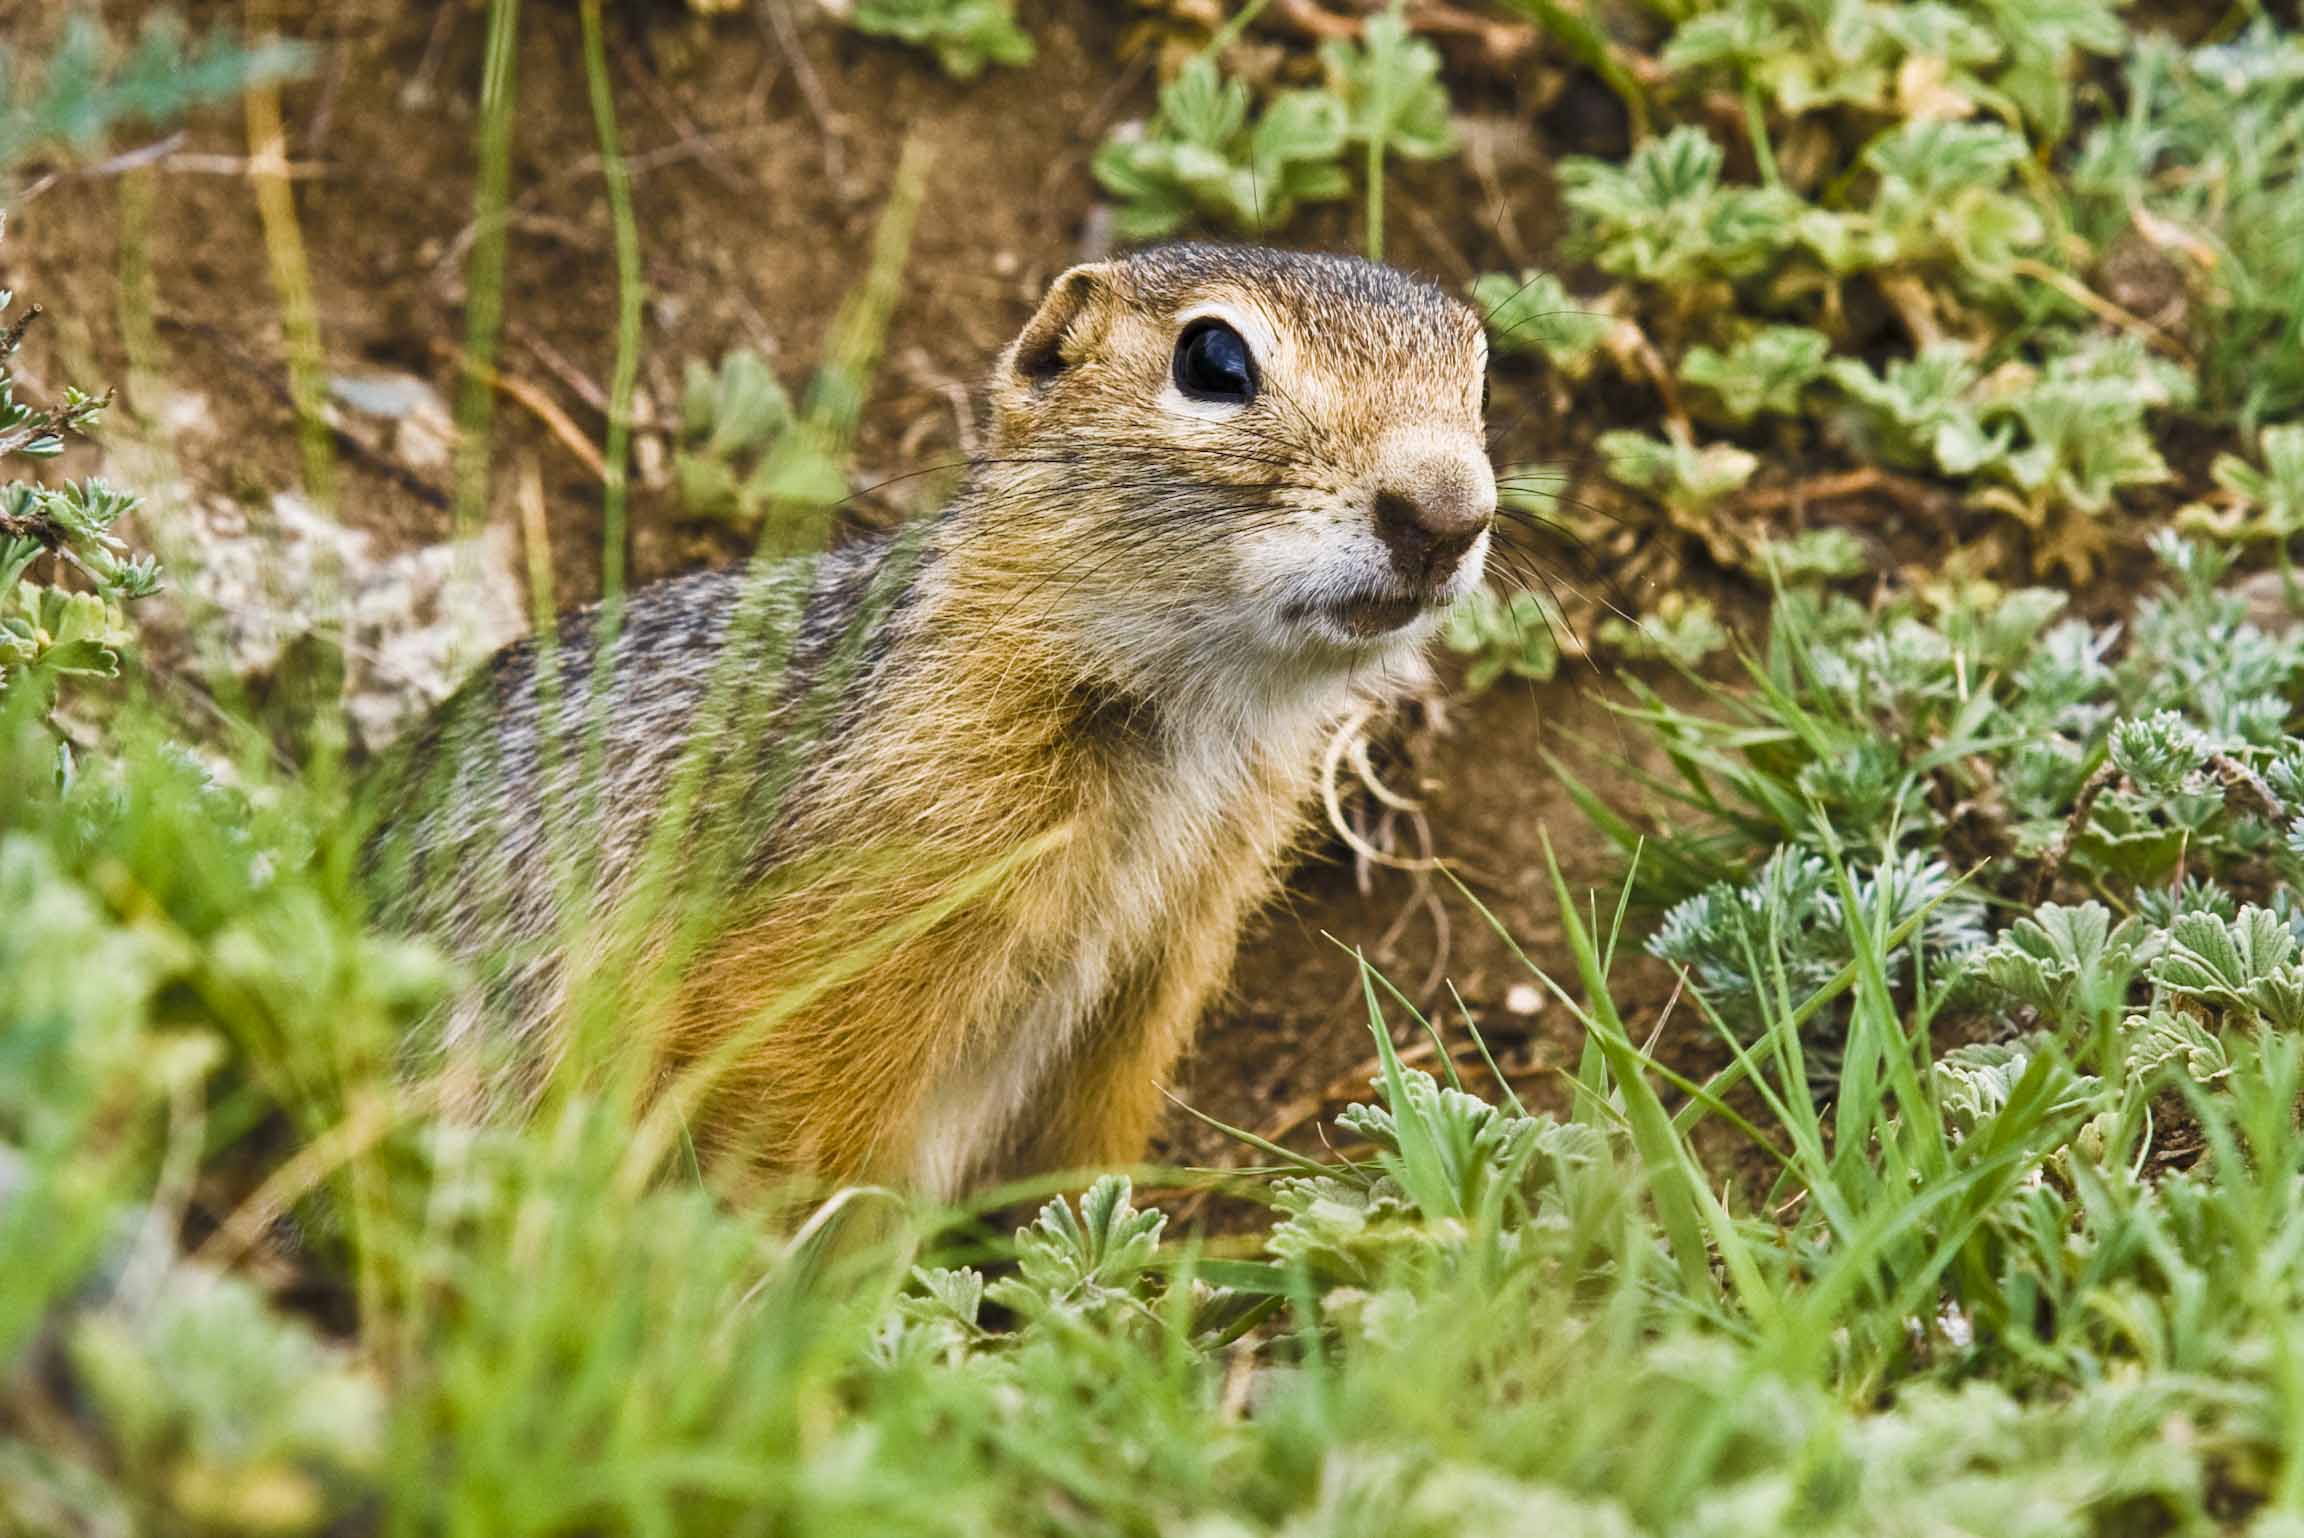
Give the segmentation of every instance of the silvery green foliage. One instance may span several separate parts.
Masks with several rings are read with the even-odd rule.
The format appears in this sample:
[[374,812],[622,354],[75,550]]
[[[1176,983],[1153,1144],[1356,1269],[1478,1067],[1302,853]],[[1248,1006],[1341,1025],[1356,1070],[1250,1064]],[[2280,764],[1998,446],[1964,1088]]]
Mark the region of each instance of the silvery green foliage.
[[2118,1014],[2142,965],[2144,923],[2132,917],[2113,925],[2110,910],[2098,901],[2072,907],[2049,903],[2018,919],[1972,961],[1978,980],[2053,1022],[2108,1022]]
[[2212,253],[2212,270],[2191,286],[2197,317],[2194,333],[2204,393],[2212,406],[2237,415],[2244,426],[2294,420],[2304,402],[2304,319],[2294,301],[2299,273],[2304,275],[2304,201],[2296,193],[2304,149],[2289,131],[2304,108],[2304,37],[2264,16],[2238,35],[2192,50],[2153,30],[2131,39],[2117,88],[2125,109],[2105,116],[2081,138],[2067,173],[2069,203],[2080,235],[2100,245],[2116,242],[2135,226],[2139,209],[2175,245]]
[[1393,11],[1368,17],[1357,42],[1334,38],[1321,48],[1324,88],[1280,91],[1258,110],[1246,82],[1225,76],[1207,52],[1193,57],[1163,89],[1151,123],[1118,133],[1098,149],[1091,166],[1098,181],[1119,200],[1114,226],[1127,239],[1156,239],[1199,219],[1251,234],[1281,228],[1302,203],[1338,200],[1352,191],[1341,160],[1348,147],[1423,160],[1454,152],[1455,135],[1438,52]]
[[848,15],[849,24],[862,32],[892,37],[911,45],[933,50],[944,70],[957,79],[973,79],[989,64],[1020,66],[1031,63],[1036,55],[1031,37],[1016,22],[1013,0],[858,0]]
[[693,516],[721,518],[750,526],[776,506],[822,507],[836,503],[848,496],[848,480],[839,455],[832,453],[759,354],[745,347],[728,352],[717,370],[693,359],[687,366],[683,393],[681,439],[674,462],[683,508]]
[[2239,454],[2221,453],[2212,465],[2212,476],[2228,500],[2219,508],[2196,506],[2180,517],[2180,527],[2233,541],[2286,541],[2304,531],[2304,424],[2292,423],[2264,427],[2259,439],[2262,467]]
[[1320,54],[1331,94],[1343,104],[1347,137],[1355,144],[1414,159],[1431,159],[1453,153],[1456,147],[1448,94],[1440,79],[1442,59],[1435,45],[1414,35],[1397,7],[1366,18],[1358,43],[1338,38],[1323,45]]
[[114,924],[83,887],[70,879],[44,841],[19,833],[0,834],[0,910],[9,916],[0,927],[0,967],[11,980],[11,1073],[0,1077],[0,1141],[21,1147],[74,1132],[73,1112],[115,1085],[141,1083],[145,1064],[131,1026],[146,1001],[184,960],[184,948],[164,929]]
[[1845,181],[1864,172],[1869,198],[1841,206],[1808,199],[1782,185],[1742,186],[1724,179],[1725,149],[1704,129],[1685,124],[1639,147],[1621,163],[1572,156],[1560,165],[1565,201],[1576,218],[1575,250],[1611,274],[1685,296],[1704,285],[1773,279],[1779,293],[1808,291],[1861,272],[1897,267],[1935,272],[2012,301],[2009,262],[2042,246],[2047,224],[2028,194],[2011,186],[2028,151],[2025,139],[2002,125],[1922,117],[1890,127],[1867,142]]
[[2171,579],[2167,587],[2138,605],[2120,684],[2128,710],[2176,710],[2195,722],[2209,747],[2229,752],[2281,749],[2296,709],[2294,698],[2304,674],[2304,636],[2293,630],[2274,633],[2251,620],[2247,598],[2223,585],[2234,559],[2230,550],[2163,532],[2153,537],[2152,550]]
[[1706,658],[1727,649],[1732,639],[1709,599],[1674,591],[1666,594],[1645,612],[1632,619],[1610,614],[1594,628],[1594,638],[1627,659],[1661,658],[1683,668],[1694,668]]
[[9,50],[0,49],[0,176],[34,151],[55,143],[81,152],[92,148],[118,125],[167,120],[195,107],[234,98],[251,84],[299,73],[309,60],[310,50],[302,45],[273,41],[246,47],[221,31],[191,41],[181,20],[165,12],[148,19],[135,46],[121,54],[89,14],[72,15],[54,52],[23,70]]
[[308,1530],[349,1507],[348,1496],[384,1455],[384,1398],[381,1385],[340,1349],[323,1344],[307,1323],[277,1313],[247,1280],[179,1266],[147,1301],[111,1305],[74,1322],[67,1345],[71,1362],[134,1486],[157,1493],[173,1520],[197,1531]]
[[1681,379],[1708,392],[1729,422],[1742,425],[1764,411],[1790,415],[1800,412],[1805,388],[1823,375],[1830,348],[1829,340],[1820,332],[1801,326],[1766,326],[1753,331],[1724,352],[1702,344],[1690,348],[1679,365]]
[[[1166,1294],[1163,1279],[1150,1269],[1158,1254],[1166,1215],[1134,1206],[1130,1180],[1113,1174],[1099,1179],[1077,1203],[1060,1196],[1043,1205],[1034,1222],[1014,1233],[1015,1270],[992,1281],[974,1267],[917,1266],[875,1338],[874,1361],[883,1368],[990,1361],[1013,1349],[1035,1348],[1075,1331],[1123,1331],[1156,1323]],[[1190,1301],[1189,1320],[1196,1330],[1220,1325],[1237,1308],[1237,1300],[1220,1290],[1204,1289]],[[1011,1312],[1018,1324],[1012,1331],[994,1331],[981,1320],[986,1301]]]
[[1922,118],[1901,123],[1877,136],[1863,151],[1861,163],[1879,178],[1869,214],[1875,228],[1885,236],[1901,262],[1937,261],[1982,273],[1997,273],[2018,255],[2039,245],[2046,234],[2043,219],[2024,197],[2005,189],[2028,153],[2025,138],[2001,124]]
[[[1664,709],[1650,713],[1665,744],[1702,775],[1712,796],[1787,842],[1821,849],[1826,825],[1837,844],[1856,852],[1939,848],[1947,835],[1971,837],[1973,854],[2038,860],[2065,845],[2064,870],[2151,891],[2183,874],[2212,877],[2250,862],[2304,875],[2290,827],[2304,809],[2304,752],[2286,734],[2304,691],[2304,632],[2265,630],[2226,583],[2228,554],[2166,536],[2153,545],[2166,577],[2122,626],[2060,617],[2067,600],[2050,590],[1954,589],[1873,608],[1842,597],[1789,591],[1780,605],[1767,667],[1773,693],[1724,723]],[[1985,868],[1985,882],[2017,879],[2031,868],[2012,862]],[[2099,780],[2080,825],[2071,823],[2090,778]]]
[[1887,114],[1901,109],[1898,74],[1912,58],[1943,65],[1943,86],[1979,96],[1986,90],[1977,72],[2002,58],[1999,39],[1977,20],[1941,5],[1898,6],[1873,3],[1823,9],[1768,0],[1737,0],[1689,18],[1674,32],[1661,59],[1674,74],[1703,78],[1727,71],[1761,91],[1779,110],[1794,116],[1841,105]]
[[2262,1023],[2283,1031],[2304,1027],[2304,969],[2295,959],[2300,944],[2293,928],[2272,910],[2250,905],[2228,920],[2205,913],[2180,914],[2168,927],[2165,947],[2151,965],[2150,980],[2166,996],[2220,1009],[2228,1020]]
[[2058,511],[2103,512],[2123,489],[2164,482],[2171,476],[2154,443],[2149,413],[2190,403],[2194,387],[2185,372],[2150,356],[2131,338],[2071,346],[2037,366],[2007,366],[1985,376],[1959,342],[1934,343],[1912,358],[1891,361],[1878,373],[1858,358],[1834,357],[1820,371],[1850,404],[1849,430],[1891,464],[1981,483],[1973,500],[2041,528]]
[[2165,710],[2146,716],[2127,718],[2115,723],[2107,743],[2107,761],[2139,794],[2162,799],[2203,789],[2201,777],[2206,751],[2202,738],[2178,712]]
[[[1747,883],[1719,882],[1668,910],[1648,944],[1650,953],[1689,971],[1692,983],[1727,1024],[1748,1037],[1759,1035],[1769,1021],[1829,982],[1854,959],[1839,881],[1826,857],[1785,844],[1771,854]],[[1910,941],[1889,951],[1884,959],[1891,984],[1911,981],[1915,954],[1924,960],[1929,985],[1940,992],[1966,969],[1985,940],[1982,903],[1962,891],[1951,868],[1915,849],[1847,872],[1860,911],[1874,914],[1892,930],[1925,910],[1928,914]],[[1816,1031],[1827,1044],[1845,1023],[1844,1013],[1825,1020]]]
[[1956,342],[1937,342],[1921,348],[1913,357],[1892,359],[1877,373],[1862,360],[1841,356],[1828,362],[1827,376],[1860,411],[1857,430],[1885,460],[1908,467],[1933,466],[1948,475],[1965,476],[2010,448],[2014,430],[2004,424],[1987,433],[1971,395],[1982,375],[1966,346]]
[[1950,1129],[1961,1138],[1971,1137],[2008,1107],[2026,1078],[2040,1075],[2039,1090],[2052,1116],[2094,1105],[2100,1085],[2095,1077],[2073,1073],[2062,1061],[2052,1036],[2044,1033],[2009,1042],[1967,1044],[1947,1050],[1931,1065],[1938,1105]]
[[1583,247],[1602,269],[1613,275],[1668,288],[1683,288],[1710,280],[1745,278],[1762,271],[1800,233],[1793,227],[1802,207],[1798,198],[1780,190],[1737,186],[1723,181],[1724,149],[1702,129],[1684,125],[1639,146],[1621,163],[1576,156],[1562,161],[1559,172],[1567,206],[1577,217]]
[[[120,606],[158,591],[160,567],[151,557],[132,555],[113,529],[141,500],[91,478],[52,485],[29,481],[0,482],[0,694],[20,685],[52,691],[61,680],[75,676],[112,677],[118,672],[121,650],[131,638]],[[108,400],[69,388],[61,405],[43,408],[18,398],[11,361],[24,332],[0,322],[0,458],[48,459],[62,453],[67,436],[84,433],[96,424]],[[0,289],[0,315],[13,297]],[[35,566],[45,568],[46,580],[33,580]]]
[[1380,1102],[1351,1106],[1336,1119],[1341,1130],[1374,1146],[1374,1161],[1339,1165],[1321,1174],[1276,1180],[1268,1198],[1283,1216],[1266,1241],[1271,1252],[1326,1285],[1375,1286],[1437,1265],[1475,1229],[1491,1233],[1511,1254],[1525,1254],[1530,1241],[1544,1256],[1574,1265],[1573,1235],[1612,1204],[1613,1135],[1594,1125],[1512,1113],[1417,1070],[1399,1072],[1404,1104],[1393,1105],[1384,1079],[1376,1085]]
[[984,1289],[984,1295],[1032,1322],[1055,1315],[1098,1318],[1118,1309],[1141,1308],[1140,1277],[1156,1252],[1166,1217],[1156,1210],[1140,1211],[1133,1205],[1130,1181],[1121,1176],[1104,1176],[1073,1206],[1061,1196],[1043,1206],[1034,1224],[1017,1233],[1018,1275],[1003,1278]]
[[[2090,1032],[2116,1027],[2118,1048],[2130,1074],[2148,1084],[2165,1070],[2180,1072],[2201,1086],[2217,1084],[2230,1074],[2230,1058],[2220,1031],[2266,1029],[2289,1031],[2304,1027],[2304,975],[2296,903],[2284,893],[2275,906],[2236,906],[2228,893],[2193,883],[2114,926],[2103,904],[2045,905],[2017,921],[1975,959],[1975,971],[1986,998],[2028,1009],[2039,1025],[2073,1043]],[[2147,1007],[2131,1008],[2138,986],[2150,989]]]
[[[1614,430],[1600,435],[1596,445],[1617,480],[1629,487],[1654,494],[1674,523],[1709,540],[1725,532],[1714,527],[1710,515],[1720,502],[1749,483],[1761,464],[1758,456],[1736,445],[1720,442],[1698,443],[1679,423],[1668,423],[1662,439],[1631,430]],[[1733,551],[1734,545],[1719,544],[1719,551]]]
[[1615,321],[1578,300],[1554,274],[1530,270],[1515,278],[1504,272],[1485,273],[1472,285],[1471,300],[1482,311],[1493,351],[1499,355],[1541,355],[1566,379],[1579,379],[1589,372],[1602,341]]
[[1463,680],[1467,692],[1478,693],[1506,676],[1542,682],[1558,672],[1560,654],[1552,629],[1558,618],[1545,598],[1532,592],[1518,592],[1506,598],[1485,587],[1472,591],[1449,610],[1440,637],[1451,651],[1470,655]]
[[[0,1526],[28,1517],[48,1495],[71,1490],[86,1457],[156,1531],[317,1531],[368,1501],[383,1445],[383,1392],[364,1369],[246,1282],[174,1259],[180,1211],[144,1212],[157,1151],[188,1106],[264,1103],[211,1001],[229,1000],[234,1024],[308,1042],[300,1027],[325,1018],[346,1034],[313,1050],[351,1061],[372,1008],[385,1007],[398,1025],[442,995],[445,966],[346,919],[344,895],[315,880],[297,850],[252,835],[252,807],[167,750],[131,743],[62,791],[12,743],[0,740],[0,803],[11,811],[0,845],[0,971],[9,981],[0,1078],[0,1248],[10,1256],[8,1287],[0,1290],[0,1362],[19,1368],[18,1383],[67,1382],[82,1431],[63,1466],[14,1470],[27,1482],[0,1496]],[[12,1390],[11,1415],[33,1402]]]
[[1276,1526],[1253,1525],[1243,1516],[1208,1517],[1176,1530],[1173,1538],[1452,1538],[1475,1533],[1485,1538],[1639,1538],[1642,1532],[1614,1502],[1517,1480],[1472,1463],[1440,1461],[1379,1446],[1349,1445],[1331,1450],[1319,1464],[1315,1491],[1307,1507]]
[[2227,1078],[2232,1071],[2231,1059],[2222,1041],[2208,1030],[2196,1014],[2157,1005],[2148,1011],[2130,1016],[2126,1024],[2126,1059],[2131,1072],[2148,1077],[2170,1067],[2181,1072],[2198,1085],[2211,1086]]
[[908,1284],[874,1338],[874,1361],[890,1370],[932,1365],[951,1366],[967,1361],[974,1349],[995,1339],[980,1320],[987,1279],[974,1268],[914,1267]]
[[1100,146],[1091,165],[1098,182],[1119,200],[1114,226],[1125,239],[1151,239],[1171,234],[1197,218],[1253,234],[1284,225],[1300,203],[1332,201],[1348,195],[1351,185],[1340,162],[1351,131],[1344,102],[1324,90],[1283,91],[1257,111],[1245,82],[1223,76],[1214,61],[1202,55],[1189,62],[1160,92],[1157,114],[1139,131],[1117,135]]
[[[1998,0],[1974,6],[1794,0],[1709,0],[1682,8],[1661,55],[1666,75],[1656,94],[1684,119],[1617,162],[1571,156],[1559,168],[1571,225],[1568,251],[1624,283],[1601,300],[1654,349],[1620,348],[1625,357],[1659,357],[1694,389],[1689,408],[1739,433],[1770,417],[1780,437],[1959,482],[1973,506],[2006,515],[2028,529],[2035,561],[2088,577],[2104,548],[2097,523],[2133,493],[2173,478],[2154,441],[2160,416],[2193,404],[2197,367],[2148,352],[2133,328],[2106,327],[2080,303],[2042,302],[2044,283],[2074,297],[2090,265],[2133,237],[2124,217],[2147,182],[2202,182],[2184,168],[2235,163],[2245,191],[2272,213],[2303,159],[2265,115],[2256,149],[2219,139],[2188,161],[2169,156],[2148,120],[2131,118],[2121,154],[2106,153],[2093,247],[2070,241],[2071,208],[2033,168],[2049,162],[2069,129],[2085,56],[2133,46],[2111,0]],[[2153,244],[2191,259],[2236,238],[2211,198],[2192,190],[2182,223],[2154,227]],[[1848,306],[1850,280],[1867,275],[1891,301],[1915,350],[1883,359]],[[1696,105],[1722,86],[1741,91],[1753,172],[1729,171],[1732,130]],[[2281,320],[2257,274],[2296,269],[2286,255],[2249,263],[2237,273],[2296,357],[2296,320]],[[2176,111],[2137,47],[2138,90]],[[2269,86],[2246,96],[2259,109],[2294,95]],[[2278,222],[2296,235],[2296,199],[2283,195]]]
[[1853,0],[1826,6],[1795,0],[1732,0],[1700,8],[1676,29],[1661,60],[1672,74],[1707,84],[1726,79],[1750,87],[1781,112],[1794,117],[1840,107],[1880,116],[1964,114],[1978,108],[1995,117],[2021,114],[2051,138],[2062,133],[2071,112],[2071,89],[2079,52],[2116,52],[2126,40],[2114,0],[1999,0],[1977,7]]
[[[1258,1299],[1286,1296],[1299,1287],[1337,1296],[1339,1311],[1373,1328],[1382,1306],[1371,1297],[1480,1257],[1546,1263],[1573,1279],[1605,1252],[1609,1218],[1626,1198],[1616,1129],[1515,1113],[1414,1070],[1402,1069],[1399,1105],[1381,1078],[1372,1101],[1346,1108],[1336,1119],[1340,1134],[1373,1152],[1262,1188],[1276,1218],[1264,1242],[1279,1265],[1208,1264],[1212,1279],[1179,1296],[1174,1278],[1195,1268],[1161,1246],[1165,1216],[1135,1207],[1125,1177],[1103,1177],[1074,1206],[1061,1197],[1045,1204],[1033,1223],[1015,1233],[1015,1270],[991,1280],[975,1268],[916,1267],[876,1340],[875,1362],[883,1367],[999,1361],[1014,1351],[1039,1349],[1081,1331],[1123,1334],[1177,1318],[1195,1341],[1221,1341]],[[997,1331],[982,1320],[987,1301],[1011,1313],[1016,1327]]]

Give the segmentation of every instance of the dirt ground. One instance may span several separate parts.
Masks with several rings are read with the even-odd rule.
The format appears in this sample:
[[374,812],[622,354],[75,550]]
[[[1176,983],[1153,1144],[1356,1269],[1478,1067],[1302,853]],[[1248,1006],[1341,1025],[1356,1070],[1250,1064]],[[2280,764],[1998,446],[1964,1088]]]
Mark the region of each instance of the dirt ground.
[[[1098,238],[1088,156],[1112,124],[1151,109],[1151,59],[1113,68],[1139,18],[1124,4],[1025,0],[1039,63],[965,84],[947,81],[925,54],[848,33],[774,0],[706,20],[673,3],[614,5],[609,53],[636,192],[647,293],[641,424],[673,420],[684,364],[749,344],[791,385],[804,380],[839,303],[856,279],[907,132],[935,146],[937,159],[858,454],[860,482],[957,459],[968,436],[969,387],[1055,275]],[[69,378],[125,385],[111,437],[157,447],[193,489],[254,504],[302,478],[282,318],[257,203],[244,172],[249,130],[237,110],[198,116],[168,157],[29,176],[0,249],[0,282],[46,307],[45,339],[26,353],[36,389]],[[280,0],[282,30],[322,44],[317,72],[282,93],[298,218],[327,366],[413,374],[454,400],[473,219],[474,137],[486,18],[478,3]],[[1311,859],[1241,956],[1236,993],[1210,1023],[1178,1094],[1210,1117],[1310,1147],[1338,1095],[1359,1093],[1374,1064],[1351,946],[1361,946],[1422,1004],[1446,1003],[1451,982],[1528,1098],[1556,1106],[1580,1036],[1562,1005],[1531,1006],[1533,978],[1462,898],[1395,869],[1360,870],[1334,840]],[[528,399],[498,398],[492,519],[513,521],[510,466],[535,465],[547,494],[552,563],[563,598],[597,584],[600,480],[547,424],[554,413],[596,442],[613,342],[613,242],[571,4],[530,0],[518,65],[503,369]],[[1451,860],[1536,963],[1570,978],[1538,838],[1548,829],[1574,882],[1611,902],[1623,868],[1551,779],[1541,753],[1587,737],[1594,780],[1615,785],[1628,741],[1590,694],[1588,669],[1564,681],[1451,701],[1446,724],[1385,772],[1426,799],[1432,847]],[[1392,256],[1449,284],[1544,258],[1557,227],[1549,157],[1618,131],[1574,97],[1543,102],[1460,93],[1472,149],[1444,166],[1401,166],[1392,185]],[[450,530],[450,473],[341,437],[335,512],[385,552],[440,540]],[[640,579],[735,557],[741,546],[727,530],[684,521],[662,470],[662,435],[644,431],[630,556]],[[1544,458],[1552,428],[1539,404],[1499,391],[1499,463]],[[1237,1145],[1177,1114],[1164,1153],[1182,1161],[1238,1162]],[[1640,960],[1621,962],[1627,1018],[1652,1024],[1670,982]],[[57,23],[49,0],[0,0],[0,36],[33,44]],[[1352,246],[1353,215],[1322,209],[1288,232],[1299,245]],[[1708,1058],[1684,1009],[1661,1040],[1662,1055],[1699,1067]],[[239,5],[188,5],[194,24],[238,18]],[[120,22],[146,7],[110,4]]]

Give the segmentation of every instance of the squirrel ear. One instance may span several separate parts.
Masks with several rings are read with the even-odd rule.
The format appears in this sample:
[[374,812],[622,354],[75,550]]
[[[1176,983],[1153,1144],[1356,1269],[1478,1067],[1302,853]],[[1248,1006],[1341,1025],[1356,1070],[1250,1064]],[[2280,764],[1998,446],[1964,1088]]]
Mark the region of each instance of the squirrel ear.
[[1003,370],[1006,382],[1034,390],[1044,386],[1079,360],[1093,334],[1092,322],[1111,294],[1112,263],[1093,263],[1074,266],[1056,278],[1043,302],[1009,350]]

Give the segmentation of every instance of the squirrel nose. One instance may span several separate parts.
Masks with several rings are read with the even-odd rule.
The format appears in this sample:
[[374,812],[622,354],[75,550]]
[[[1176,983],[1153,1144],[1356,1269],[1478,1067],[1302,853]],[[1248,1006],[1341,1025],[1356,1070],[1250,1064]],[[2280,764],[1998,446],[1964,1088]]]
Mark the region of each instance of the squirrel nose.
[[1388,551],[1393,568],[1403,579],[1420,586],[1434,586],[1447,580],[1490,523],[1494,508],[1494,493],[1484,485],[1473,485],[1467,476],[1438,476],[1417,489],[1389,488],[1378,490],[1372,507],[1375,530]]

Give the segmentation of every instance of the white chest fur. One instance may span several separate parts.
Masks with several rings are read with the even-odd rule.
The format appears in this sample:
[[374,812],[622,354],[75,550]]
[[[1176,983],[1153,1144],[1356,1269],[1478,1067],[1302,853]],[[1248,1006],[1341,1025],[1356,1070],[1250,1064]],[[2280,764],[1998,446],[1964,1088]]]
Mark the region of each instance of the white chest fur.
[[[1283,717],[1203,723],[1207,729],[1176,733],[1162,763],[1142,774],[1120,814],[1091,838],[1069,846],[1061,858],[1086,862],[1067,884],[1080,893],[1074,920],[1018,974],[1006,1018],[976,1022],[966,1066],[932,1086],[913,1126],[915,1143],[906,1162],[921,1193],[949,1200],[966,1190],[1000,1147],[1030,1134],[1065,1060],[1108,1012],[1113,992],[1159,950],[1165,928],[1207,908],[1201,899],[1208,884],[1235,881],[1244,861],[1259,873],[1277,859],[1321,742],[1342,701],[1339,695],[1304,701]],[[1292,767],[1281,779],[1292,791],[1274,801],[1273,767]]]

